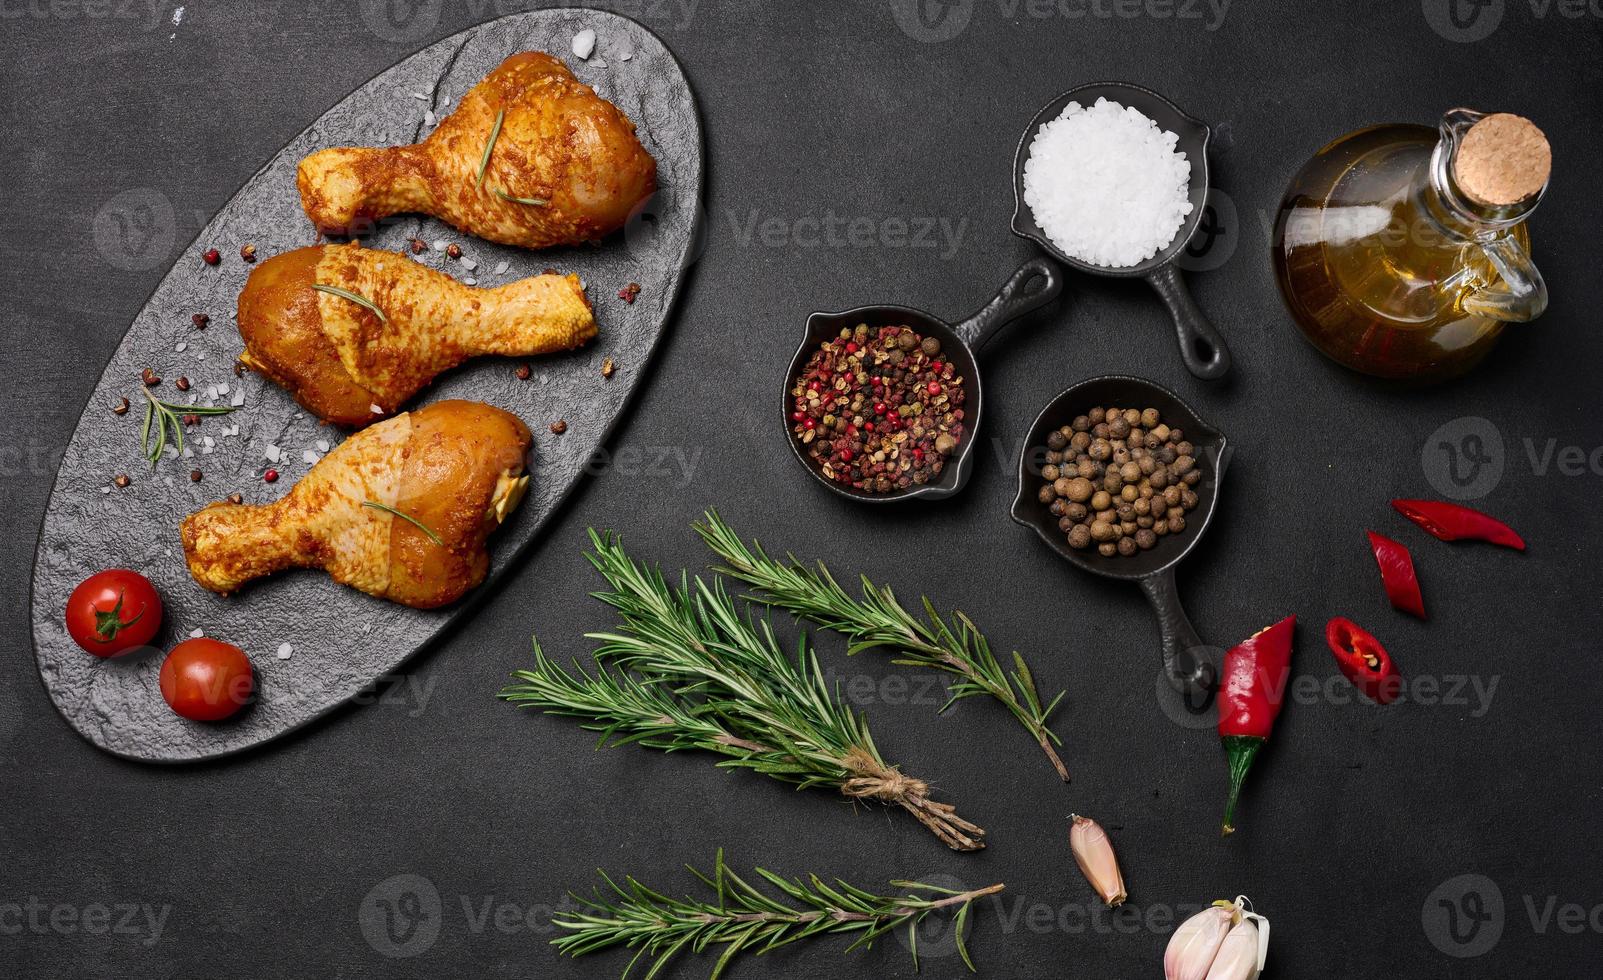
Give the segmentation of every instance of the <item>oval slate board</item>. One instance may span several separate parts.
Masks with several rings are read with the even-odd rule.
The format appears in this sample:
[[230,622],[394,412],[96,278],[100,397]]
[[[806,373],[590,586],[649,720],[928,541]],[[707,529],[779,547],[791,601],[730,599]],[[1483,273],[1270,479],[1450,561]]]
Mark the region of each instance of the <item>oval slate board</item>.
[[[364,239],[364,245],[401,251],[414,235],[432,246],[416,260],[486,287],[555,268],[584,276],[601,326],[599,339],[580,352],[532,361],[533,377],[519,382],[508,359],[481,359],[443,377],[415,403],[448,398],[478,399],[520,414],[536,434],[533,484],[523,506],[492,540],[491,580],[506,572],[585,473],[646,370],[665,326],[695,239],[703,172],[702,138],[693,96],[678,63],[658,38],[634,21],[601,10],[561,9],[508,16],[472,28],[416,53],[365,84],[289,143],[225,206],[157,287],[106,368],[65,453],[41,531],[32,590],[33,636],[42,679],[61,714],[90,742],[115,755],[150,762],[184,762],[222,756],[262,743],[316,719],[386,677],[474,604],[475,593],[444,611],[411,610],[336,584],[318,570],[280,573],[225,599],[202,590],[189,578],[177,533],[183,516],[234,491],[253,503],[278,498],[311,467],[303,454],[342,440],[345,431],[320,425],[278,388],[252,374],[236,379],[231,367],[243,347],[230,317],[248,271],[237,250],[248,241],[265,257],[315,240],[294,188],[297,161],[323,146],[408,144],[426,135],[425,110],[444,117],[466,91],[511,53],[535,48],[558,56],[630,117],[659,166],[660,193],[625,230],[596,247],[527,251],[492,245],[420,216],[398,216]],[[165,650],[196,629],[243,647],[257,666],[259,701],[229,723],[202,726],[171,713],[158,691],[159,650],[104,662],[76,648],[62,626],[62,609],[74,584],[95,570],[120,565],[149,576],[166,600],[166,621],[156,642]],[[229,385],[215,402],[244,401],[232,415],[204,419],[187,433],[194,459],[163,458],[153,472],[139,457],[140,370],[150,365],[164,381],[155,391],[167,401],[207,403],[210,386]],[[571,38],[588,27],[600,37],[590,65],[570,56]],[[269,444],[282,448],[277,484],[262,481]],[[459,243],[475,271],[431,247],[440,240]],[[204,266],[200,253],[215,245],[225,256],[219,268]],[[630,281],[642,287],[633,306],[616,297]],[[210,313],[212,326],[200,332],[190,322],[196,310]],[[109,407],[127,396],[135,407],[120,418]],[[602,379],[602,358],[615,359],[616,375]],[[182,374],[194,385],[186,396],[172,384]],[[559,417],[569,424],[560,438],[547,429]],[[111,487],[117,473],[130,474],[131,487]],[[213,438],[213,452],[200,456],[203,435]],[[189,481],[193,467],[205,471],[202,483]],[[276,655],[285,642],[293,648],[288,660]]]

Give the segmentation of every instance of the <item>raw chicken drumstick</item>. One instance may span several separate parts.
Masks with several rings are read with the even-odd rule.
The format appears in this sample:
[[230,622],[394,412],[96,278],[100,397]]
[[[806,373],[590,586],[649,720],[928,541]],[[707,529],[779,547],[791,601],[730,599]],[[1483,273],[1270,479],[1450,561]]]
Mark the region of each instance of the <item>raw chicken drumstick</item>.
[[630,215],[656,188],[656,163],[639,142],[632,123],[615,106],[599,97],[561,62],[540,52],[526,52],[513,55],[464,95],[458,107],[421,143],[391,148],[333,148],[314,153],[299,164],[298,185],[305,212],[321,233],[361,234],[378,219],[402,212],[420,212],[441,218],[465,232],[503,244],[535,248],[597,240],[622,227]]
[[185,518],[180,533],[190,573],[201,586],[219,593],[234,592],[250,580],[292,567],[322,567],[338,582],[408,606],[428,609],[451,603],[484,580],[489,565],[485,539],[518,506],[528,485],[525,463],[533,438],[522,421],[505,411],[476,402],[445,401],[387,420],[355,434],[320,461],[281,500],[263,505],[215,503]]
[[246,349],[240,361],[287,389],[302,406],[327,421],[356,427],[390,415],[439,374],[476,355],[527,356],[577,347],[597,335],[597,326],[578,276],[542,275],[492,289],[473,289],[399,254],[352,245],[307,247],[275,256],[253,270],[238,302],[238,325]]

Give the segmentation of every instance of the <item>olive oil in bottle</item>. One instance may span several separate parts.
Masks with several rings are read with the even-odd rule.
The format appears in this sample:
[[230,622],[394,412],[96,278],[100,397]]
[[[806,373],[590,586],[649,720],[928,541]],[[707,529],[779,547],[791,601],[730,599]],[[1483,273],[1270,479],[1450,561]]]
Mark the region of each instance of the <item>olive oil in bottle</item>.
[[1463,109],[1448,112],[1438,130],[1416,125],[1382,125],[1350,134],[1323,148],[1294,178],[1278,214],[1273,252],[1278,282],[1291,313],[1307,339],[1329,357],[1358,371],[1385,378],[1429,383],[1460,375],[1486,357],[1506,323],[1534,319],[1547,307],[1546,287],[1529,257],[1530,241],[1525,222],[1540,200],[1551,170],[1551,153],[1544,135],[1528,120],[1508,114],[1485,115]]

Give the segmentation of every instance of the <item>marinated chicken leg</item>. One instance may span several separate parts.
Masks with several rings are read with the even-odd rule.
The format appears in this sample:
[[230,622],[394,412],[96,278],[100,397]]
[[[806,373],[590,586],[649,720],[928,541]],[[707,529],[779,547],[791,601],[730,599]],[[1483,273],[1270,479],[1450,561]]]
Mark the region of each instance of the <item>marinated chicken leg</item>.
[[464,95],[458,107],[421,143],[391,148],[334,148],[309,155],[299,164],[298,184],[304,209],[315,226],[324,234],[358,234],[380,218],[406,211],[437,216],[464,231],[495,242],[531,248],[595,241],[622,227],[633,210],[656,190],[656,163],[639,142],[632,123],[615,106],[599,97],[561,62],[540,52],[524,52],[512,56]]
[[286,388],[299,403],[326,421],[358,427],[391,414],[439,374],[476,355],[527,356],[577,347],[597,335],[593,313],[577,276],[542,275],[492,289],[473,289],[401,255],[352,245],[306,247],[270,258],[253,270],[239,299],[238,324],[246,349],[241,361]]
[[485,540],[518,505],[528,485],[525,463],[533,438],[523,422],[505,411],[475,402],[445,401],[387,420],[356,434],[319,461],[284,498],[266,505],[215,503],[191,515],[182,523],[181,538],[190,572],[200,586],[228,594],[253,579],[292,567],[323,568],[338,582],[408,606],[428,609],[450,603],[483,581],[489,564]]

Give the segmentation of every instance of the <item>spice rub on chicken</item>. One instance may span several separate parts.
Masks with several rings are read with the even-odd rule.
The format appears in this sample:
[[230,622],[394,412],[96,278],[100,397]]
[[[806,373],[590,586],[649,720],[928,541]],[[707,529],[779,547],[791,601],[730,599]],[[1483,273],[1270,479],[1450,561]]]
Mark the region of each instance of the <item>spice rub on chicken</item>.
[[200,586],[228,594],[257,578],[290,568],[323,568],[335,581],[405,605],[429,609],[451,603],[484,580],[490,562],[485,540],[519,504],[530,480],[524,471],[533,436],[519,418],[499,409],[472,401],[443,401],[374,425],[348,439],[316,464],[284,498],[262,506],[218,502],[188,516],[181,526],[181,539],[190,572]]
[[300,404],[326,421],[357,427],[392,414],[441,373],[479,355],[528,356],[576,348],[598,335],[593,311],[578,276],[547,274],[488,289],[471,288],[401,255],[351,244],[306,247],[269,258],[252,272],[238,302],[238,325],[246,350],[240,361],[284,387]]
[[621,111],[578,80],[561,61],[536,51],[514,54],[464,95],[458,107],[422,143],[388,148],[332,148],[312,154],[300,163],[297,181],[304,210],[318,230],[327,234],[357,234],[386,216],[407,212],[430,213],[475,236],[504,244],[536,248],[598,240],[619,229],[656,188],[656,162],[639,142],[634,125]]

